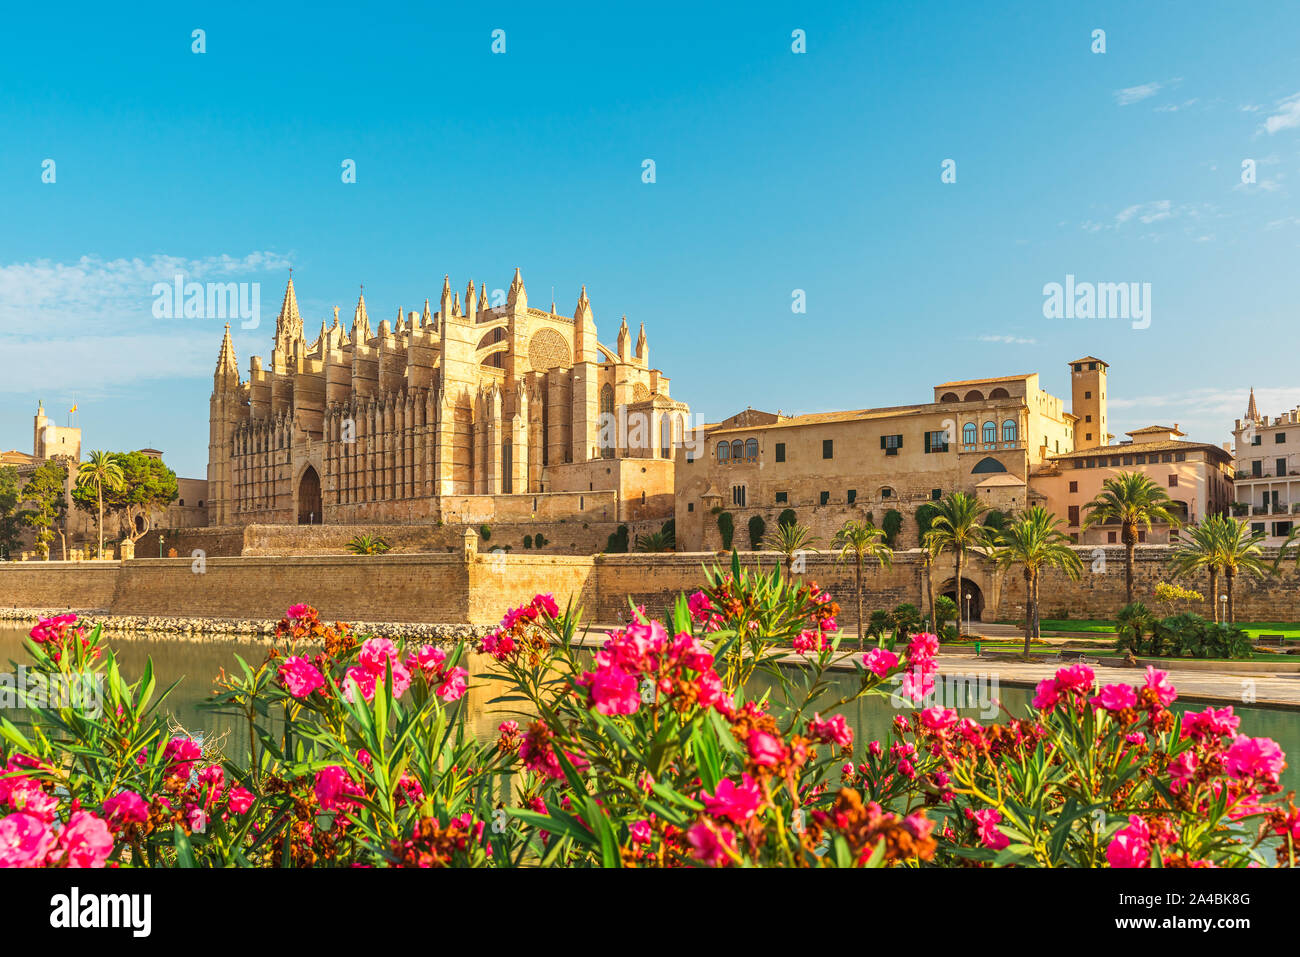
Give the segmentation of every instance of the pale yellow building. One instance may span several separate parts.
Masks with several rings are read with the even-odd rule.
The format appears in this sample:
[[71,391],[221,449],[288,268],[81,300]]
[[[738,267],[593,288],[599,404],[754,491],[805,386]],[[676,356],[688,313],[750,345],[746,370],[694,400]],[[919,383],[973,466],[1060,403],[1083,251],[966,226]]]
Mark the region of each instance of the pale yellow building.
[[[1049,457],[1046,463],[1031,476],[1031,485],[1035,493],[1042,496],[1041,504],[1063,521],[1061,528],[1078,544],[1121,544],[1119,525],[1112,523],[1083,528],[1088,515],[1087,504],[1103,491],[1105,480],[1126,472],[1140,472],[1166,492],[1173,501],[1172,513],[1183,523],[1198,523],[1209,515],[1226,514],[1233,495],[1233,479],[1230,454],[1215,444],[1186,441],[1175,423],[1173,427],[1155,425],[1128,432],[1129,440],[1115,445],[1088,448]],[[1139,543],[1162,544],[1178,538],[1178,532],[1162,522],[1139,532]]]
[[1300,407],[1270,418],[1259,414],[1252,388],[1245,417],[1234,423],[1235,475],[1235,491],[1233,514],[1250,522],[1252,530],[1265,533],[1265,545],[1279,545],[1291,531],[1300,511]]

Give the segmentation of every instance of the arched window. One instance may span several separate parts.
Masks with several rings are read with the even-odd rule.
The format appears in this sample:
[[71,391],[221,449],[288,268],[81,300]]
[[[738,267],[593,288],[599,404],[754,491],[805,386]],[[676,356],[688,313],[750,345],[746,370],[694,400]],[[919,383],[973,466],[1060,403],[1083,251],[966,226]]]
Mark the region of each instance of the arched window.
[[989,397],[991,399],[1004,399],[1010,397],[1008,391],[1004,388],[999,387],[991,390]]
[[996,443],[997,439],[997,426],[995,422],[991,421],[987,421],[983,424],[982,433],[982,441],[985,443]]
[[753,461],[757,460],[758,454],[758,444],[756,438],[751,438],[745,441],[745,456],[746,460]]
[[718,443],[716,450],[716,455],[718,462],[727,462],[730,458],[730,446],[728,442],[724,441]]
[[941,396],[940,401],[945,403],[950,402],[955,402],[960,401],[958,395],[953,392],[947,392]]
[[975,401],[983,401],[984,397],[980,391],[976,390],[970,390],[965,396],[964,401],[968,402]]
[[605,384],[600,391],[600,407],[599,434],[602,458],[614,458],[617,432],[617,424],[614,414],[614,392],[612,386]]
[[977,430],[974,423],[967,423],[963,425],[962,440],[964,444],[971,445],[976,443]]
[[672,422],[670,416],[664,415],[660,421],[660,449],[662,458],[671,458],[672,454],[671,450],[673,445],[672,436]]
[[1009,419],[1003,422],[1002,433],[1004,442],[1013,442],[1017,441],[1017,423],[1013,420]]
[[731,453],[733,460],[739,461],[743,459],[744,449],[743,442],[738,439],[731,442]]

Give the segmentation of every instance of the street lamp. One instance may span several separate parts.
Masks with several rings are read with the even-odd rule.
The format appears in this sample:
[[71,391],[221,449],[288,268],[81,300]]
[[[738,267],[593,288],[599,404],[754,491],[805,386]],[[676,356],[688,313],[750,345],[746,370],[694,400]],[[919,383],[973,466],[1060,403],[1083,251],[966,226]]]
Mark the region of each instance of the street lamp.
[[1220,621],[1225,624],[1227,623],[1226,619],[1227,613],[1227,604],[1228,598],[1226,594],[1221,594],[1219,597],[1221,613],[1220,617]]
[[970,604],[972,597],[971,593],[965,593],[966,607],[966,630],[969,635],[971,628],[971,623]]

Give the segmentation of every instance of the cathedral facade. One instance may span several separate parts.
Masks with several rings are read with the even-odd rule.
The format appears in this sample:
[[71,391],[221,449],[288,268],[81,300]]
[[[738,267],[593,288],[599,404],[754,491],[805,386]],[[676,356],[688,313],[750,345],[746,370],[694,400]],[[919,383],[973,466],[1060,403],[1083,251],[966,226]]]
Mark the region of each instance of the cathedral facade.
[[531,307],[517,268],[504,305],[489,306],[486,287],[469,282],[462,297],[445,277],[438,312],[401,312],[373,330],[362,291],[349,330],[340,325],[338,307],[309,344],[291,276],[277,320],[270,363],[253,356],[247,380],[241,380],[228,326],[220,348],[210,405],[208,513],[210,525],[403,523],[436,521],[527,520],[528,515],[582,518],[594,500],[613,502],[617,521],[672,514],[673,451],[689,427],[689,408],[669,396],[669,379],[650,366],[644,324],[634,346],[624,317],[613,349],[600,343],[584,285],[572,317]]

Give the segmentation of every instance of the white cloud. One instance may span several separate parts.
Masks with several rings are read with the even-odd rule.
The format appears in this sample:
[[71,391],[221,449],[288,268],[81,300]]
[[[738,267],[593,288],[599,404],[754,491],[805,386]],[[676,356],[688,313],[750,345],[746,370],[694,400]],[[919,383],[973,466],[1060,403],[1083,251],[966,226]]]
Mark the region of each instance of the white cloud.
[[1032,345],[1037,344],[1037,340],[1032,338],[1027,338],[1010,335],[998,335],[988,334],[978,336],[978,341],[993,343],[1021,345]]
[[1174,214],[1171,201],[1166,199],[1131,205],[1120,211],[1115,218],[1116,225],[1121,225],[1135,219],[1143,224],[1147,224],[1171,218]]
[[1118,106],[1124,106],[1139,102],[1156,94],[1162,89],[1163,85],[1158,81],[1113,91]]
[[1266,118],[1263,128],[1271,135],[1281,130],[1300,126],[1300,92],[1280,101],[1275,108],[1275,112]]

